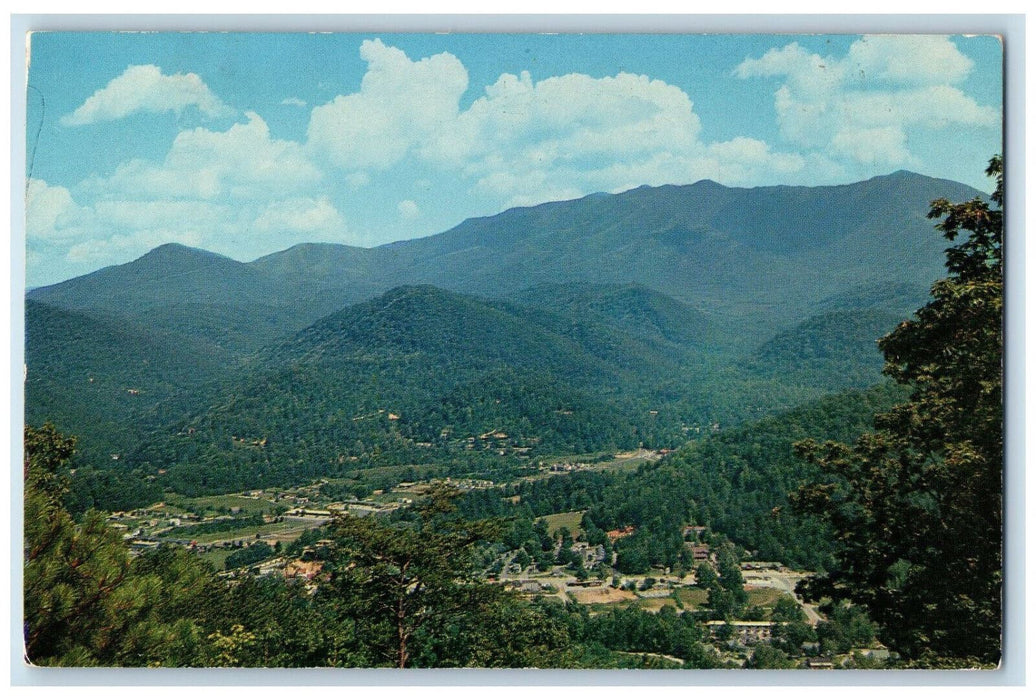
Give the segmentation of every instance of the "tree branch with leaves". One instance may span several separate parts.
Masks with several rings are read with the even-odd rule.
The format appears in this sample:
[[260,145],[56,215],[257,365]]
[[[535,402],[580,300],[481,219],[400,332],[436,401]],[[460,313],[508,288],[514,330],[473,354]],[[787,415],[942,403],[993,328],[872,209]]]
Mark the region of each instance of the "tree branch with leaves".
[[881,627],[881,638],[913,664],[947,666],[996,665],[1001,653],[1003,438],[1003,163],[995,156],[986,171],[997,183],[989,202],[981,197],[962,203],[934,200],[929,216],[952,245],[946,252],[947,276],[933,284],[930,302],[878,343],[885,356],[885,374],[911,389],[910,401],[875,417],[875,429],[851,445],[806,441],[796,446],[800,455],[820,468],[826,479],[800,488],[791,498],[796,509],[822,517],[831,525],[839,546],[836,569],[807,583],[805,593],[862,603]]

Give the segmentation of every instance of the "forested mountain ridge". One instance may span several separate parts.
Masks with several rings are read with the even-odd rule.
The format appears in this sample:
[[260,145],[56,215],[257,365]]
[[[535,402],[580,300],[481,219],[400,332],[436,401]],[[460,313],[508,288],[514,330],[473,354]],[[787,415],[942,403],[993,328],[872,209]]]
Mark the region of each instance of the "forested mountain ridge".
[[64,310],[30,300],[26,305],[26,419],[29,424],[41,424],[48,419],[64,430],[82,430],[84,426],[91,426],[90,435],[104,440],[85,441],[79,448],[96,458],[124,452],[140,440],[145,420],[159,402],[183,401],[182,394],[225,373],[227,358],[214,353],[207,344],[173,333],[158,332],[121,320],[99,318],[86,313]]
[[[370,466],[524,457],[643,447],[673,448],[712,426],[755,418],[817,398],[846,381],[799,347],[779,345],[764,356],[771,365],[738,362],[723,354],[656,339],[646,340],[605,320],[605,315],[581,314],[559,305],[554,312],[458,294],[426,285],[395,288],[375,299],[348,307],[249,357],[219,383],[198,389],[194,407],[153,426],[150,436],[128,455],[128,464],[152,474],[161,469],[158,482],[181,492],[206,493],[294,483]],[[877,379],[879,370],[870,363],[873,339],[845,342],[823,359],[867,384]],[[807,349],[830,340],[824,337],[813,343],[809,327],[799,332]],[[789,382],[773,367],[799,367],[797,377]],[[668,328],[675,335],[685,334],[674,325]]]
[[509,300],[520,305],[543,310],[552,310],[580,318],[615,326],[630,333],[640,340],[660,346],[711,351],[728,351],[733,339],[732,334],[723,330],[717,320],[707,313],[640,284],[633,283],[619,284],[566,283],[537,285],[520,290],[509,296]]
[[[367,249],[327,244],[305,244],[247,263],[175,244],[163,245],[133,262],[28,293],[29,416],[81,436],[79,459],[99,460],[113,453],[128,461],[104,466],[162,477],[153,483],[204,492],[246,487],[261,474],[261,483],[290,483],[350,466],[424,462],[470,451],[507,456],[651,446],[672,448],[705,429],[761,418],[840,389],[876,382],[882,364],[873,342],[906,316],[941,265],[941,245],[923,216],[931,196],[979,194],[966,186],[901,172],[839,187],[728,188],[708,180],[685,186],[650,187],[523,208],[471,220],[437,236]],[[84,355],[63,340],[69,328],[61,313],[73,317],[95,364],[137,393],[84,403],[79,385]],[[152,373],[134,376],[135,349],[146,338]],[[506,434],[506,445],[480,439],[482,434]],[[133,413],[119,408],[132,396]]]
[[[675,417],[653,437],[659,421],[648,409],[663,403],[653,385],[682,372],[680,361],[615,328],[572,317],[545,316],[529,309],[423,286],[396,288],[373,300],[351,306],[248,358],[237,378],[223,382],[214,403],[166,427],[130,458],[135,464],[170,467],[167,480],[185,477],[179,488],[214,488],[229,477],[242,489],[249,479],[265,483],[290,482],[365,465],[391,462],[420,463],[469,450],[520,453],[549,449],[574,452],[604,448],[631,448],[648,438],[671,444],[681,432]],[[261,442],[261,449],[242,449],[242,442]],[[238,474],[232,478],[222,469],[230,464]],[[206,475],[212,468],[221,474],[214,481]]]
[[246,263],[175,244],[165,244],[137,260],[29,292],[27,297],[59,307],[134,318],[156,327],[194,332],[236,350],[251,351],[286,333],[299,330],[331,312],[404,284],[426,284],[483,296],[507,296],[540,284],[638,284],[766,335],[813,314],[823,300],[858,288],[912,283],[926,286],[941,273],[942,246],[925,217],[929,202],[938,197],[968,199],[983,194],[964,185],[902,171],[843,186],[730,188],[707,180],[684,186],[642,187],[615,195],[599,195],[508,210],[493,216],[470,219],[443,233],[368,249],[332,244],[305,244]]

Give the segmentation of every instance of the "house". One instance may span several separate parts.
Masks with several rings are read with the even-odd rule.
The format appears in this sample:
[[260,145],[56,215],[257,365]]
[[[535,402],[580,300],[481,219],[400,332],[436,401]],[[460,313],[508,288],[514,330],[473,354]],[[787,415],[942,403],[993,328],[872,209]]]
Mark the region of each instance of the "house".
[[508,587],[516,587],[521,593],[534,594],[542,593],[543,587],[540,582],[531,580],[521,580],[516,582],[508,582]]
[[588,579],[584,581],[573,581],[566,583],[569,588],[575,587],[580,588],[595,588],[604,586],[604,581],[599,579]]
[[592,546],[585,542],[576,542],[571,547],[573,552],[580,555],[583,559],[585,566],[591,566],[606,560],[606,553],[603,545]]
[[686,546],[690,550],[694,563],[708,562],[711,561],[712,557],[710,549],[708,545],[687,543]]

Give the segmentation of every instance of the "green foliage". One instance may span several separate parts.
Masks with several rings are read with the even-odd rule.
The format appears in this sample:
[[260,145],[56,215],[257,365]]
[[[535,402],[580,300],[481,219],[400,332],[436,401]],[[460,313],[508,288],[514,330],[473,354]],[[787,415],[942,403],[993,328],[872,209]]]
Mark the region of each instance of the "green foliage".
[[[501,589],[476,582],[471,559],[476,543],[500,534],[501,527],[493,523],[465,521],[450,516],[452,494],[434,489],[421,509],[422,523],[416,527],[409,524],[386,525],[373,518],[336,515],[332,527],[334,541],[332,570],[330,586],[341,615],[352,619],[372,654],[371,665],[388,665],[404,669],[421,659],[434,634],[476,622],[480,610],[488,609],[500,599]],[[439,655],[437,665],[444,663]]]
[[[643,188],[618,195],[549,204],[464,223],[443,235],[370,250],[308,244],[247,264],[177,245],[164,245],[135,261],[27,294],[27,408],[30,424],[50,420],[81,437],[71,508],[122,508],[145,504],[166,487],[187,494],[219,493],[260,486],[294,484],[357,467],[454,462],[469,472],[519,462],[512,450],[530,448],[533,453],[676,446],[717,421],[726,427],[815,399],[833,388],[865,386],[877,375],[873,329],[902,311],[905,286],[934,277],[938,262],[936,246],[917,241],[916,217],[937,186],[966,195],[974,190],[904,172],[847,187],[729,189],[707,182],[684,187]],[[479,301],[410,285],[445,284],[455,292],[503,296],[522,305]],[[509,445],[477,440],[470,451],[460,441],[494,431],[507,432]],[[777,332],[757,353],[740,356]],[[352,420],[382,410],[381,419]],[[380,300],[356,303],[393,289]]]
[[[876,417],[874,430],[852,444],[805,442],[800,447],[802,454],[828,478],[797,493],[798,507],[828,519],[838,540],[837,566],[811,586],[813,593],[847,598],[865,606],[881,629],[881,640],[908,659],[931,663],[997,663],[1001,654],[1003,408],[1002,404],[1003,310],[1002,211],[977,198],[957,205],[941,199],[933,202],[930,217],[943,219],[938,227],[949,241],[961,240],[946,251],[948,276],[933,285],[930,302],[881,341],[888,375],[911,389],[910,401]],[[1002,205],[1002,162],[994,157],[987,173],[998,181],[992,204]]]
[[[622,527],[633,526],[636,532],[611,544],[605,536],[606,549],[618,552],[616,567],[625,574],[643,574],[653,566],[693,566],[683,535],[684,525],[699,522],[752,550],[761,559],[782,561],[792,566],[819,567],[829,563],[833,545],[824,523],[797,515],[789,509],[786,493],[816,477],[817,472],[795,457],[793,444],[811,434],[825,434],[836,439],[851,439],[866,430],[874,412],[890,407],[905,394],[895,385],[884,385],[862,392],[846,392],[761,421],[725,431],[693,443],[661,460],[627,473],[595,471],[574,472],[501,489],[466,494],[457,504],[467,517],[510,516],[521,519],[571,511],[586,511],[583,518],[588,540],[591,534]],[[516,533],[506,539],[510,546],[529,535]],[[530,555],[538,559],[539,544],[528,548]],[[503,499],[518,496],[518,506]],[[547,535],[543,548],[553,545]]]
[[[894,325],[915,283],[935,270],[937,245],[915,242],[916,212],[936,184],[970,195],[966,188],[901,173],[844,188],[734,190],[707,182],[531,207],[463,224],[442,236],[367,251],[336,246],[302,246],[248,265],[179,246],[163,246],[135,262],[30,293],[27,308],[27,418],[79,432],[78,450],[51,427],[26,433],[26,640],[31,660],[44,664],[542,666],[647,667],[674,663],[658,655],[677,656],[694,668],[714,665],[691,618],[667,608],[654,617],[640,611],[589,618],[583,609],[529,603],[473,580],[476,568],[500,565],[475,554],[518,549],[515,561],[547,570],[557,561],[589,576],[564,537],[559,544],[534,517],[581,510],[586,540],[617,553],[617,568],[627,573],[693,565],[681,529],[700,522],[768,560],[826,568],[863,603],[907,656],[950,663],[972,637],[956,620],[967,620],[985,650],[999,631],[999,552],[1000,360],[999,214],[980,201],[932,207],[948,237],[972,233],[948,253],[951,277],[933,287],[934,302],[883,342],[890,375],[913,388],[912,403],[883,417],[882,437],[861,439],[856,448],[813,448],[814,464],[797,462],[790,445],[808,436],[848,443],[906,393],[888,386],[817,400],[830,389],[870,385],[879,367],[872,339]],[[300,585],[245,577],[228,586],[185,553],[160,550],[134,559],[93,508],[124,509],[161,499],[165,488],[193,496],[337,477],[322,490],[357,496],[413,476],[482,474],[514,480],[536,456],[683,446],[675,455],[627,474],[581,473],[466,495],[454,513],[446,493],[390,520],[337,519],[334,554],[311,546],[329,533],[314,530],[286,553],[329,561],[313,596]],[[701,574],[715,612],[742,615],[747,601],[734,550],[717,537],[719,575]],[[837,609],[819,635],[821,647],[839,650],[873,633],[871,623]],[[790,512],[785,495],[824,471],[834,476],[810,497],[829,499],[819,516]],[[778,604],[779,652],[796,653],[807,637],[798,618]],[[885,482],[863,472],[861,453],[886,465]],[[265,551],[257,544],[232,555],[244,567]],[[627,526],[636,532],[611,544],[604,531]],[[511,303],[468,297],[457,291],[505,296]],[[758,664],[783,664],[781,655],[763,651]],[[511,516],[507,531],[479,519]],[[190,526],[169,534],[188,537],[203,531]],[[443,283],[455,291],[399,284]],[[890,222],[902,230],[875,237]],[[872,506],[892,494],[894,506]]]
[[873,385],[884,363],[876,341],[896,326],[903,316],[880,309],[853,309],[846,311],[830,312],[810,318],[791,329],[779,333],[760,347],[750,360],[748,369],[765,377],[778,378],[784,383],[824,388],[829,391],[853,388],[861,389]]
[[[585,608],[522,600],[501,588],[476,581],[472,558],[483,540],[502,537],[501,523],[460,519],[452,504],[457,494],[443,489],[433,490],[409,519],[392,523],[341,516],[330,527],[335,546],[325,554],[327,576],[314,579],[316,594],[279,578],[242,576],[227,583],[183,548],[161,547],[132,559],[125,545],[94,511],[78,526],[61,506],[63,480],[55,473],[72,455],[75,443],[48,427],[26,430],[26,642],[29,660],[41,665],[196,666],[242,667],[397,666],[548,668],[648,668],[681,666],[659,655],[677,656],[689,668],[711,668],[717,662],[701,643],[703,631],[695,621],[667,606],[657,616],[633,609],[590,618]],[[315,529],[302,537],[308,547],[326,533]],[[271,553],[264,542],[239,551]],[[537,529],[530,526],[527,533],[538,541]]]
[[189,566],[169,569],[164,577],[135,570],[121,537],[106,526],[103,514],[90,510],[81,523],[75,523],[60,501],[66,484],[56,473],[73,456],[74,440],[61,436],[50,424],[38,429],[25,428],[25,494],[24,609],[26,658],[36,665],[146,665],[160,663],[176,665],[193,660],[199,641],[199,628],[190,619],[170,616],[183,591],[205,576]]
[[538,604],[555,616],[564,620],[573,643],[617,651],[668,655],[683,659],[685,668],[712,668],[718,665],[717,660],[702,644],[705,634],[704,628],[689,615],[680,614],[673,606],[665,605],[656,613],[650,613],[633,606],[620,609],[612,609],[598,615],[591,615],[586,607],[573,604],[565,606],[543,601]]
[[788,508],[787,493],[817,478],[818,471],[796,458],[793,444],[812,435],[837,440],[852,440],[868,428],[874,412],[887,409],[905,394],[897,387],[885,385],[860,392],[848,392],[828,397],[787,412],[692,443],[646,474],[648,482],[658,483],[657,498],[686,504],[684,521],[704,524],[753,551],[759,559],[781,561],[789,565],[816,569],[829,565],[832,541],[826,526],[816,519],[799,515]]
[[264,542],[256,542],[232,553],[225,559],[225,569],[233,569],[243,567],[247,567],[275,556],[275,551],[273,547]]
[[820,645],[820,653],[824,655],[841,654],[847,653],[853,648],[867,647],[873,644],[877,629],[868,616],[865,609],[860,606],[850,604],[845,601],[829,603],[821,608],[828,618],[816,625],[816,637]]
[[787,669],[794,668],[796,664],[784,651],[769,644],[762,643],[756,646],[750,658],[744,668],[753,669]]

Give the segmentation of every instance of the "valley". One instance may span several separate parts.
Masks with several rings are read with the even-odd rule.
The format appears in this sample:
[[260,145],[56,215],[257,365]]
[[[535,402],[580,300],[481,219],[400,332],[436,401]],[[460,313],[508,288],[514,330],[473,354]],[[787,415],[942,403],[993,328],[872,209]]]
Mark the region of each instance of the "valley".
[[[379,635],[363,615],[395,584],[396,605],[426,611],[469,595],[504,603],[487,611],[537,621],[530,629],[571,639],[571,657],[510,657],[574,667],[864,667],[889,661],[863,609],[828,596],[808,597],[798,583],[835,567],[843,547],[826,519],[796,508],[804,489],[823,480],[821,469],[798,454],[805,440],[852,443],[910,394],[881,376],[886,361],[876,343],[920,307],[943,267],[943,246],[924,217],[932,197],[976,194],[962,185],[902,172],[840,187],[736,189],[705,181],[551,203],[472,220],[436,236],[369,249],[307,244],[246,263],[172,243],[134,261],[26,293],[26,424],[76,437],[58,476],[69,486],[59,500],[72,519],[102,522],[131,556],[126,566],[195,572],[226,596],[254,595],[339,621],[307,634]],[[421,560],[428,583],[402,576]],[[430,664],[455,652],[426,644]],[[323,647],[291,659],[337,658]],[[445,598],[411,603],[426,586]],[[410,635],[399,627],[401,659]]]

